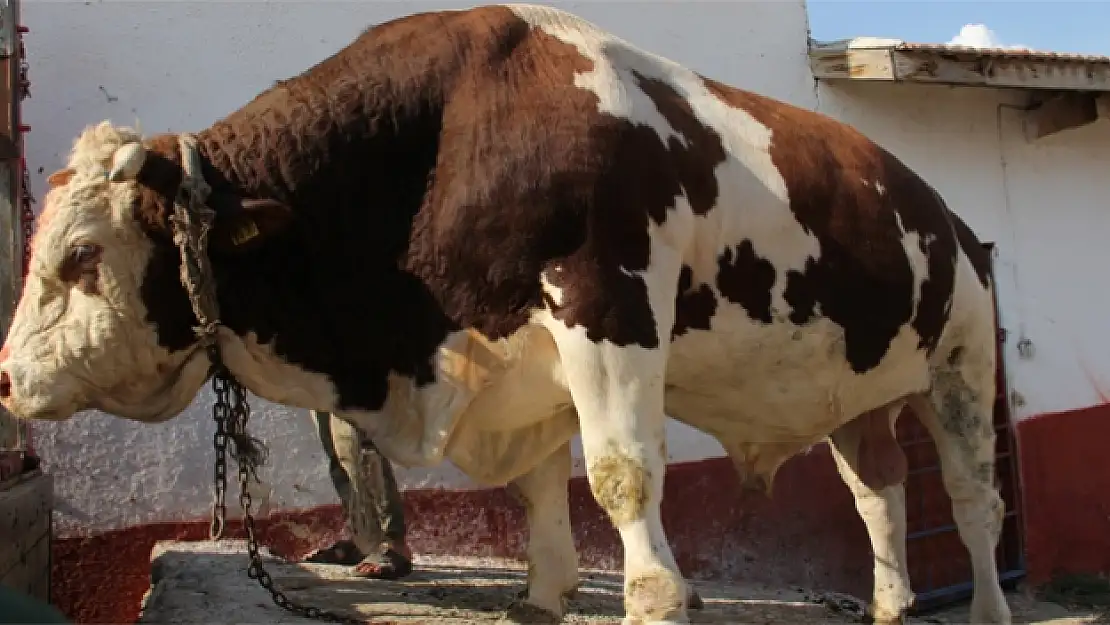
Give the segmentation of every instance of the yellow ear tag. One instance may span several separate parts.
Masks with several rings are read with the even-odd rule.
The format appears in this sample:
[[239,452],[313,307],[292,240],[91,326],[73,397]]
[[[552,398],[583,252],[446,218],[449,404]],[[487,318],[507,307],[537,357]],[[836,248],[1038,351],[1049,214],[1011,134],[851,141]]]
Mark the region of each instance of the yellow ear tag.
[[231,238],[234,245],[239,246],[261,234],[254,220],[246,220],[233,234]]

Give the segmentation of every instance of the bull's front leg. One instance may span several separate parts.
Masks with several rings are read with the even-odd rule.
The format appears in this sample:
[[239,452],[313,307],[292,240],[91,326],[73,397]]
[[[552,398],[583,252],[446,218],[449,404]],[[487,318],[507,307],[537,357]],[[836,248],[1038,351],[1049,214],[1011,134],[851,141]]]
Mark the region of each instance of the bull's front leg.
[[557,343],[570,392],[578,411],[588,479],[594,496],[618,530],[624,547],[624,597],[626,625],[634,624],[687,622],[687,586],[675,561],[661,522],[661,505],[665,469],[664,386],[669,329],[673,323],[674,289],[650,293],[655,326],[665,332],[663,340],[642,341],[646,346],[592,340],[585,328],[556,320],[548,326]]
[[510,483],[508,490],[526,509],[529,534],[527,550],[528,562],[528,584],[523,596],[523,602],[513,603],[506,616],[506,622],[529,623],[559,622],[566,611],[566,599],[574,595],[578,584],[578,560],[572,533],[569,513],[568,486],[572,465],[571,449],[568,441],[531,471]]

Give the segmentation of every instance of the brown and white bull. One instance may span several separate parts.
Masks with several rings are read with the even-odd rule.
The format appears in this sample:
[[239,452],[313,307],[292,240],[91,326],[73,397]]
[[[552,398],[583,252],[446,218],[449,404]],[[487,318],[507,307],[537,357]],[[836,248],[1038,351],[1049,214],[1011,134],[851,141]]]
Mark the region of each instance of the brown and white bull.
[[[987,254],[931,187],[893,156],[851,128],[822,115],[721,84],[615,37],[568,13],[547,7],[509,5],[412,15],[371,28],[345,49],[195,135],[215,217],[209,248],[222,318],[217,345],[231,372],[255,394],[277,403],[336,412],[371,435],[388,457],[404,465],[431,465],[449,459],[481,483],[509,483],[527,505],[530,537],[527,606],[561,616],[578,575],[565,486],[570,470],[569,438],[581,431],[591,491],[619,531],[624,551],[627,622],[686,622],[688,595],[661,524],[665,414],[717,437],[747,480],[768,485],[783,460],[827,438],[869,532],[875,553],[873,612],[878,621],[898,620],[912,600],[906,564],[905,459],[893,437],[893,421],[909,403],[935,438],[958,529],[974,563],[974,621],[1009,622],[993,558],[1004,509],[994,483],[995,325]],[[209,376],[209,357],[198,344],[168,219],[182,179],[182,145],[174,134],[149,137],[103,122],[78,136],[66,168],[54,174],[33,245],[33,262],[0,362],[2,405],[22,418],[59,420],[91,408],[147,423],[173,418],[190,402]]]

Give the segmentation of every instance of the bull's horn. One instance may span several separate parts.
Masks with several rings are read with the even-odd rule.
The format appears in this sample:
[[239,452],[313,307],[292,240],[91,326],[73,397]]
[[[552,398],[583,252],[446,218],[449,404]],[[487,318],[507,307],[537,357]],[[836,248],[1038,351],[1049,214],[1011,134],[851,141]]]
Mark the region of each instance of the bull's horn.
[[130,142],[124,144],[115,151],[112,157],[111,169],[108,177],[111,182],[118,182],[135,179],[143,165],[146,153],[141,143],[137,142]]

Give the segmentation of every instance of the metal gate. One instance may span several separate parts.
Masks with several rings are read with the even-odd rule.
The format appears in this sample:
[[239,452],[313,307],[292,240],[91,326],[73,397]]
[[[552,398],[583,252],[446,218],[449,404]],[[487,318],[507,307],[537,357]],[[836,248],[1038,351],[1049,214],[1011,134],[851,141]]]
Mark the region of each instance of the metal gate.
[[[912,587],[917,594],[914,612],[926,612],[969,597],[973,589],[970,560],[953,521],[951,503],[942,483],[938,457],[932,438],[908,408],[898,420],[897,435],[910,463],[906,485],[907,517],[907,553]],[[1005,369],[1002,354],[1005,332],[998,332],[997,392],[994,407],[994,423],[997,436],[996,451],[996,471],[1005,509],[1003,530],[996,553],[996,562],[1004,587],[1012,587],[1025,573],[1021,494],[1016,441],[1011,424]],[[992,281],[993,273],[994,245],[987,242],[985,246],[992,257]],[[998,321],[997,293],[995,299],[995,314]]]

